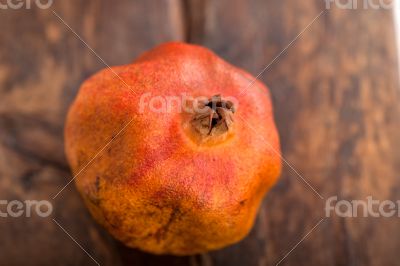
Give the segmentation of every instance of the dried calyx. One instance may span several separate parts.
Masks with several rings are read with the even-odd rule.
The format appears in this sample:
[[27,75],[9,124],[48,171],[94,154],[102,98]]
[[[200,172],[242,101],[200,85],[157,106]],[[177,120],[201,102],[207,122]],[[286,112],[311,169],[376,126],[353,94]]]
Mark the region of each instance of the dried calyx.
[[216,95],[205,101],[200,102],[195,114],[191,122],[194,128],[202,137],[215,136],[221,135],[229,131],[233,124],[233,115],[235,111],[234,104],[230,101],[226,101],[222,99],[221,95]]

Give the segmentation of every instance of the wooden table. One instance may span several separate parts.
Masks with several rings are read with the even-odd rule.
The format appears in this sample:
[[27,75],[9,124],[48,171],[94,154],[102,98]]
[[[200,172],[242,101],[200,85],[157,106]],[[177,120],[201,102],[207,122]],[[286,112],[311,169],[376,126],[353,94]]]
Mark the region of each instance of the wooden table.
[[[0,218],[0,265],[95,265],[94,261],[72,240],[71,235],[100,265],[277,265],[399,265],[400,218],[347,218],[325,215],[325,201],[332,196],[347,200],[372,198],[382,200],[398,200],[400,195],[400,97],[397,52],[393,16],[391,10],[359,10],[327,9],[323,0],[294,1],[290,0],[207,0],[134,1],[130,0],[71,0],[55,2],[48,10],[37,9],[0,10],[0,199],[5,200],[45,199],[53,202],[53,214],[48,218]],[[70,185],[53,201],[52,197],[71,179],[63,150],[63,125],[67,109],[74,98],[80,83],[94,72],[105,67],[104,62],[110,65],[128,64],[142,52],[170,39],[200,44],[210,48],[226,60],[256,75],[266,67],[260,77],[271,89],[284,157],[287,161],[280,182],[265,199],[253,230],[243,242],[222,250],[192,257],[155,256],[124,248],[94,223],[84,206],[74,186]],[[66,234],[52,219],[56,220],[70,235]]]

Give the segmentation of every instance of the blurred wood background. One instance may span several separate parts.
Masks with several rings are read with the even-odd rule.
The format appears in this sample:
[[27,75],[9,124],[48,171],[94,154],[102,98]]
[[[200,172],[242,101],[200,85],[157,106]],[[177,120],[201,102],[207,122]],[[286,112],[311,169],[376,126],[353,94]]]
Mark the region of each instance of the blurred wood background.
[[[265,67],[309,25],[299,37],[260,77],[271,89],[284,157],[325,199],[320,199],[289,166],[285,165],[281,181],[265,199],[254,229],[244,241],[222,250],[192,257],[154,256],[125,248],[109,237],[90,217],[73,184],[69,186],[55,199],[53,215],[48,218],[0,218],[0,265],[96,265],[53,221],[53,217],[102,265],[277,265],[399,265],[398,250],[400,246],[400,218],[342,218],[335,216],[325,219],[325,200],[332,196],[350,200],[367,198],[397,200],[400,196],[400,98],[397,53],[393,13],[389,10],[354,10],[326,9],[324,0],[297,1],[287,0],[221,0],[217,1],[183,0],[158,1],[154,0],[71,0],[55,2],[49,10],[38,9],[0,10],[0,199],[51,199],[71,178],[63,150],[63,125],[67,109],[83,80],[105,66],[56,15],[60,16],[109,66],[129,63],[141,53],[162,42],[176,40],[200,44],[210,48],[226,60],[256,75]],[[323,11],[320,17],[310,24]]]

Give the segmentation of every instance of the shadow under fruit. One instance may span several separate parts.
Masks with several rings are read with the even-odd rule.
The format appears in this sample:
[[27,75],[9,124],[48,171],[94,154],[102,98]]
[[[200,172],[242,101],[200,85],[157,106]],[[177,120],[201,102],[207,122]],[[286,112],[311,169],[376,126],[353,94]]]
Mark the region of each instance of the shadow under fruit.
[[[259,80],[249,86],[254,79],[251,75],[227,63],[210,51],[202,47],[180,43],[165,43],[141,55],[134,63],[102,70],[84,82],[68,114],[65,130],[65,144],[67,157],[74,174],[77,187],[94,218],[116,238],[128,246],[157,254],[189,255],[218,249],[234,243],[245,237],[251,228],[263,196],[277,180],[281,169],[279,139],[273,118],[271,101],[266,87]],[[182,108],[182,103],[166,109],[161,100],[184,95],[191,96],[202,101],[192,101],[193,109]]]

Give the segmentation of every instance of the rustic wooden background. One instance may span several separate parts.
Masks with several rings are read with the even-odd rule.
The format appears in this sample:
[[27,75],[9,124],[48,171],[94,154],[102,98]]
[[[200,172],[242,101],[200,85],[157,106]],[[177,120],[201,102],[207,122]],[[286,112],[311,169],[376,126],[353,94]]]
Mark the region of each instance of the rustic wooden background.
[[[91,74],[105,66],[59,18],[57,14],[111,66],[130,62],[142,52],[164,41],[177,40],[200,44],[209,47],[226,60],[256,75],[276,57],[321,11],[325,11],[260,77],[271,89],[275,106],[275,115],[281,137],[284,158],[325,198],[321,198],[286,164],[281,181],[265,199],[256,224],[250,235],[242,242],[226,249],[201,255],[188,257],[154,256],[125,248],[113,240],[91,219],[73,185],[68,186],[53,202],[54,210],[50,218],[0,218],[0,265],[96,265],[53,221],[53,217],[102,265],[277,265],[399,265],[400,231],[400,218],[325,218],[324,205],[327,198],[337,195],[341,199],[365,199],[368,195],[378,199],[400,199],[400,91],[393,14],[387,10],[326,10],[324,0],[295,1],[291,0],[206,0],[140,0],[70,0],[56,1],[48,11],[38,9],[0,10],[0,199],[51,199],[71,178],[63,151],[63,125],[67,109],[76,94],[80,83]],[[304,236],[304,241],[294,248]]]

